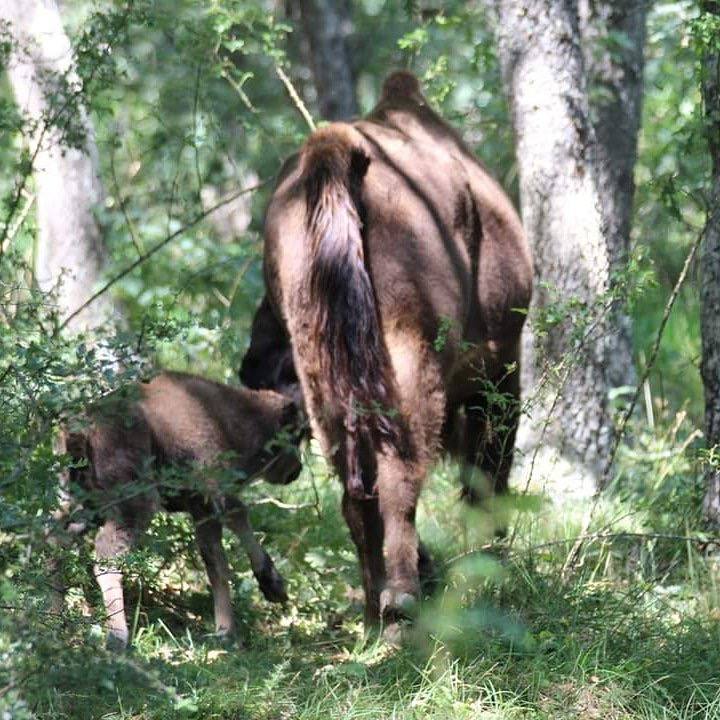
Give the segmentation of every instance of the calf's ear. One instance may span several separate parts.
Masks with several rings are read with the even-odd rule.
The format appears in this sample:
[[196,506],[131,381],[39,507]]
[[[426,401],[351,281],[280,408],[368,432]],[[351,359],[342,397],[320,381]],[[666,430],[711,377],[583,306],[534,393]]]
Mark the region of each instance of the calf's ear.
[[283,409],[283,413],[288,413],[288,417],[293,421],[303,419],[306,414],[306,410],[304,398],[299,382],[296,381],[286,385],[282,388],[281,393],[287,399],[289,407]]
[[87,457],[87,439],[85,434],[80,432],[68,432],[65,433],[65,444],[66,452],[76,461],[88,458]]
[[297,396],[297,400],[293,399],[285,393],[287,400],[282,409],[281,414],[280,427],[290,434],[291,444],[296,445],[309,434],[309,422],[302,401],[302,394],[300,390],[299,384],[295,383],[290,390]]

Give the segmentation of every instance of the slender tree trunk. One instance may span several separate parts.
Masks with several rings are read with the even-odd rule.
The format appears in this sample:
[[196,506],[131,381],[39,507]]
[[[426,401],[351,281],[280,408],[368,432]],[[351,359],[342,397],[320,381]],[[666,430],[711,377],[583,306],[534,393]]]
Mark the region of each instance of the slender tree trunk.
[[[611,421],[608,410],[607,359],[612,350],[607,319],[602,310],[610,283],[613,247],[609,229],[604,219],[595,134],[589,112],[588,91],[581,48],[577,2],[569,0],[496,0],[499,50],[515,134],[523,220],[534,253],[536,282],[530,326],[524,346],[523,378],[526,396],[532,396],[531,419],[522,424],[518,447],[531,457],[541,448],[541,462],[529,463],[535,473],[557,482],[581,494],[593,493],[609,456],[611,441]],[[557,323],[557,313],[546,314],[550,305],[561,311],[563,319]]]
[[[649,0],[579,0],[579,11],[583,56],[589,84],[589,105],[597,146],[598,189],[600,194],[609,243],[611,270],[622,270],[628,259],[634,192],[634,169],[637,157],[637,140],[641,119],[643,90],[644,48]],[[632,338],[630,318],[619,309],[612,315],[609,328],[611,348],[608,359],[608,380],[610,387],[635,385],[636,380],[632,355]]]
[[[720,452],[720,227],[720,53],[716,47],[705,49],[702,66],[702,88],[707,126],[708,143],[711,156],[712,182],[708,220],[702,248],[701,263],[701,321],[702,343],[702,376],[705,393],[705,429],[707,446]],[[709,463],[706,478],[705,512],[709,520],[715,525],[720,525],[720,465]],[[706,0],[702,4],[703,11],[720,19],[720,3],[716,0]]]
[[[95,213],[105,198],[98,170],[98,154],[91,122],[80,100],[79,81],[72,68],[72,50],[55,0],[0,0],[0,18],[10,21],[14,43],[8,73],[15,100],[33,128],[29,152],[35,156],[33,168],[37,201],[38,239],[35,267],[36,279],[41,289],[47,291],[57,288],[60,318],[80,307],[96,287],[106,258],[102,234]],[[72,321],[71,328],[78,329],[99,326],[112,315],[113,309],[109,298],[100,298]]]
[[320,111],[323,118],[327,120],[339,120],[351,118],[358,114],[358,110],[355,87],[355,77],[348,40],[352,27],[350,4],[349,0],[299,0],[298,4],[304,33],[308,41],[310,58]]

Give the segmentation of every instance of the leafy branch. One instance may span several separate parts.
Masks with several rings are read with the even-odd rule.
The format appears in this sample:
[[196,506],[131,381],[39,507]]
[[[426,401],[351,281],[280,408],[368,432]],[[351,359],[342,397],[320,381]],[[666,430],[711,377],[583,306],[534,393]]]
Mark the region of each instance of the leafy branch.
[[192,220],[157,243],[105,283],[104,285],[64,319],[55,330],[55,334],[60,333],[76,317],[117,283],[170,243],[186,233],[204,220],[215,211],[245,195],[254,192],[268,184],[272,177],[251,186],[227,195],[209,208],[198,213]]

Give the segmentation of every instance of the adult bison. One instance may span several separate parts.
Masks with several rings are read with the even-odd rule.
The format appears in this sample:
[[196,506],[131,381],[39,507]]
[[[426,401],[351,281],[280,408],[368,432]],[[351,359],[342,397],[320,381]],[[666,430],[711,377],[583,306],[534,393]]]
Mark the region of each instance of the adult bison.
[[[267,293],[255,319],[250,348],[241,368],[241,378],[249,387],[279,387],[291,383],[297,371],[314,432],[344,485],[343,513],[358,550],[366,599],[366,622],[396,620],[419,593],[419,545],[415,525],[416,502],[427,472],[458,409],[465,409],[463,452],[468,463],[484,470],[499,491],[506,489],[517,423],[519,339],[531,293],[532,271],[530,254],[518,216],[502,189],[470,152],[456,133],[429,107],[413,74],[398,71],[385,80],[380,102],[367,118],[350,123],[334,123],[313,133],[298,154],[285,163],[268,208],[265,223],[264,267]],[[488,406],[500,396],[504,421],[495,424]]]

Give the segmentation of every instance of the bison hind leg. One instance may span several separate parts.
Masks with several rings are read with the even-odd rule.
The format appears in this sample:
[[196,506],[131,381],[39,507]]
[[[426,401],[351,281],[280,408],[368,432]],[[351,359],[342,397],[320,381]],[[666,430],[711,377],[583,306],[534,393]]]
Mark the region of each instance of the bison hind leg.
[[379,506],[384,528],[384,554],[386,569],[386,581],[381,597],[381,612],[385,623],[392,625],[405,618],[413,618],[421,592],[421,574],[430,573],[429,554],[420,542],[415,525],[417,502],[430,466],[437,456],[447,403],[442,372],[436,353],[420,334],[405,329],[401,332],[388,334],[386,339],[394,370],[401,410],[408,423],[410,453],[400,456],[387,447],[377,453]]
[[421,592],[424,597],[429,597],[433,595],[438,588],[440,583],[440,578],[431,554],[426,545],[421,541],[418,542],[418,573]]
[[[465,421],[464,465],[461,477],[463,500],[473,507],[485,507],[493,495],[502,496],[507,494],[509,487],[508,481],[513,461],[515,441],[520,415],[519,369],[515,368],[504,372],[495,381],[484,381],[483,387],[464,403]],[[501,536],[505,535],[504,519],[498,518],[495,534]]]

